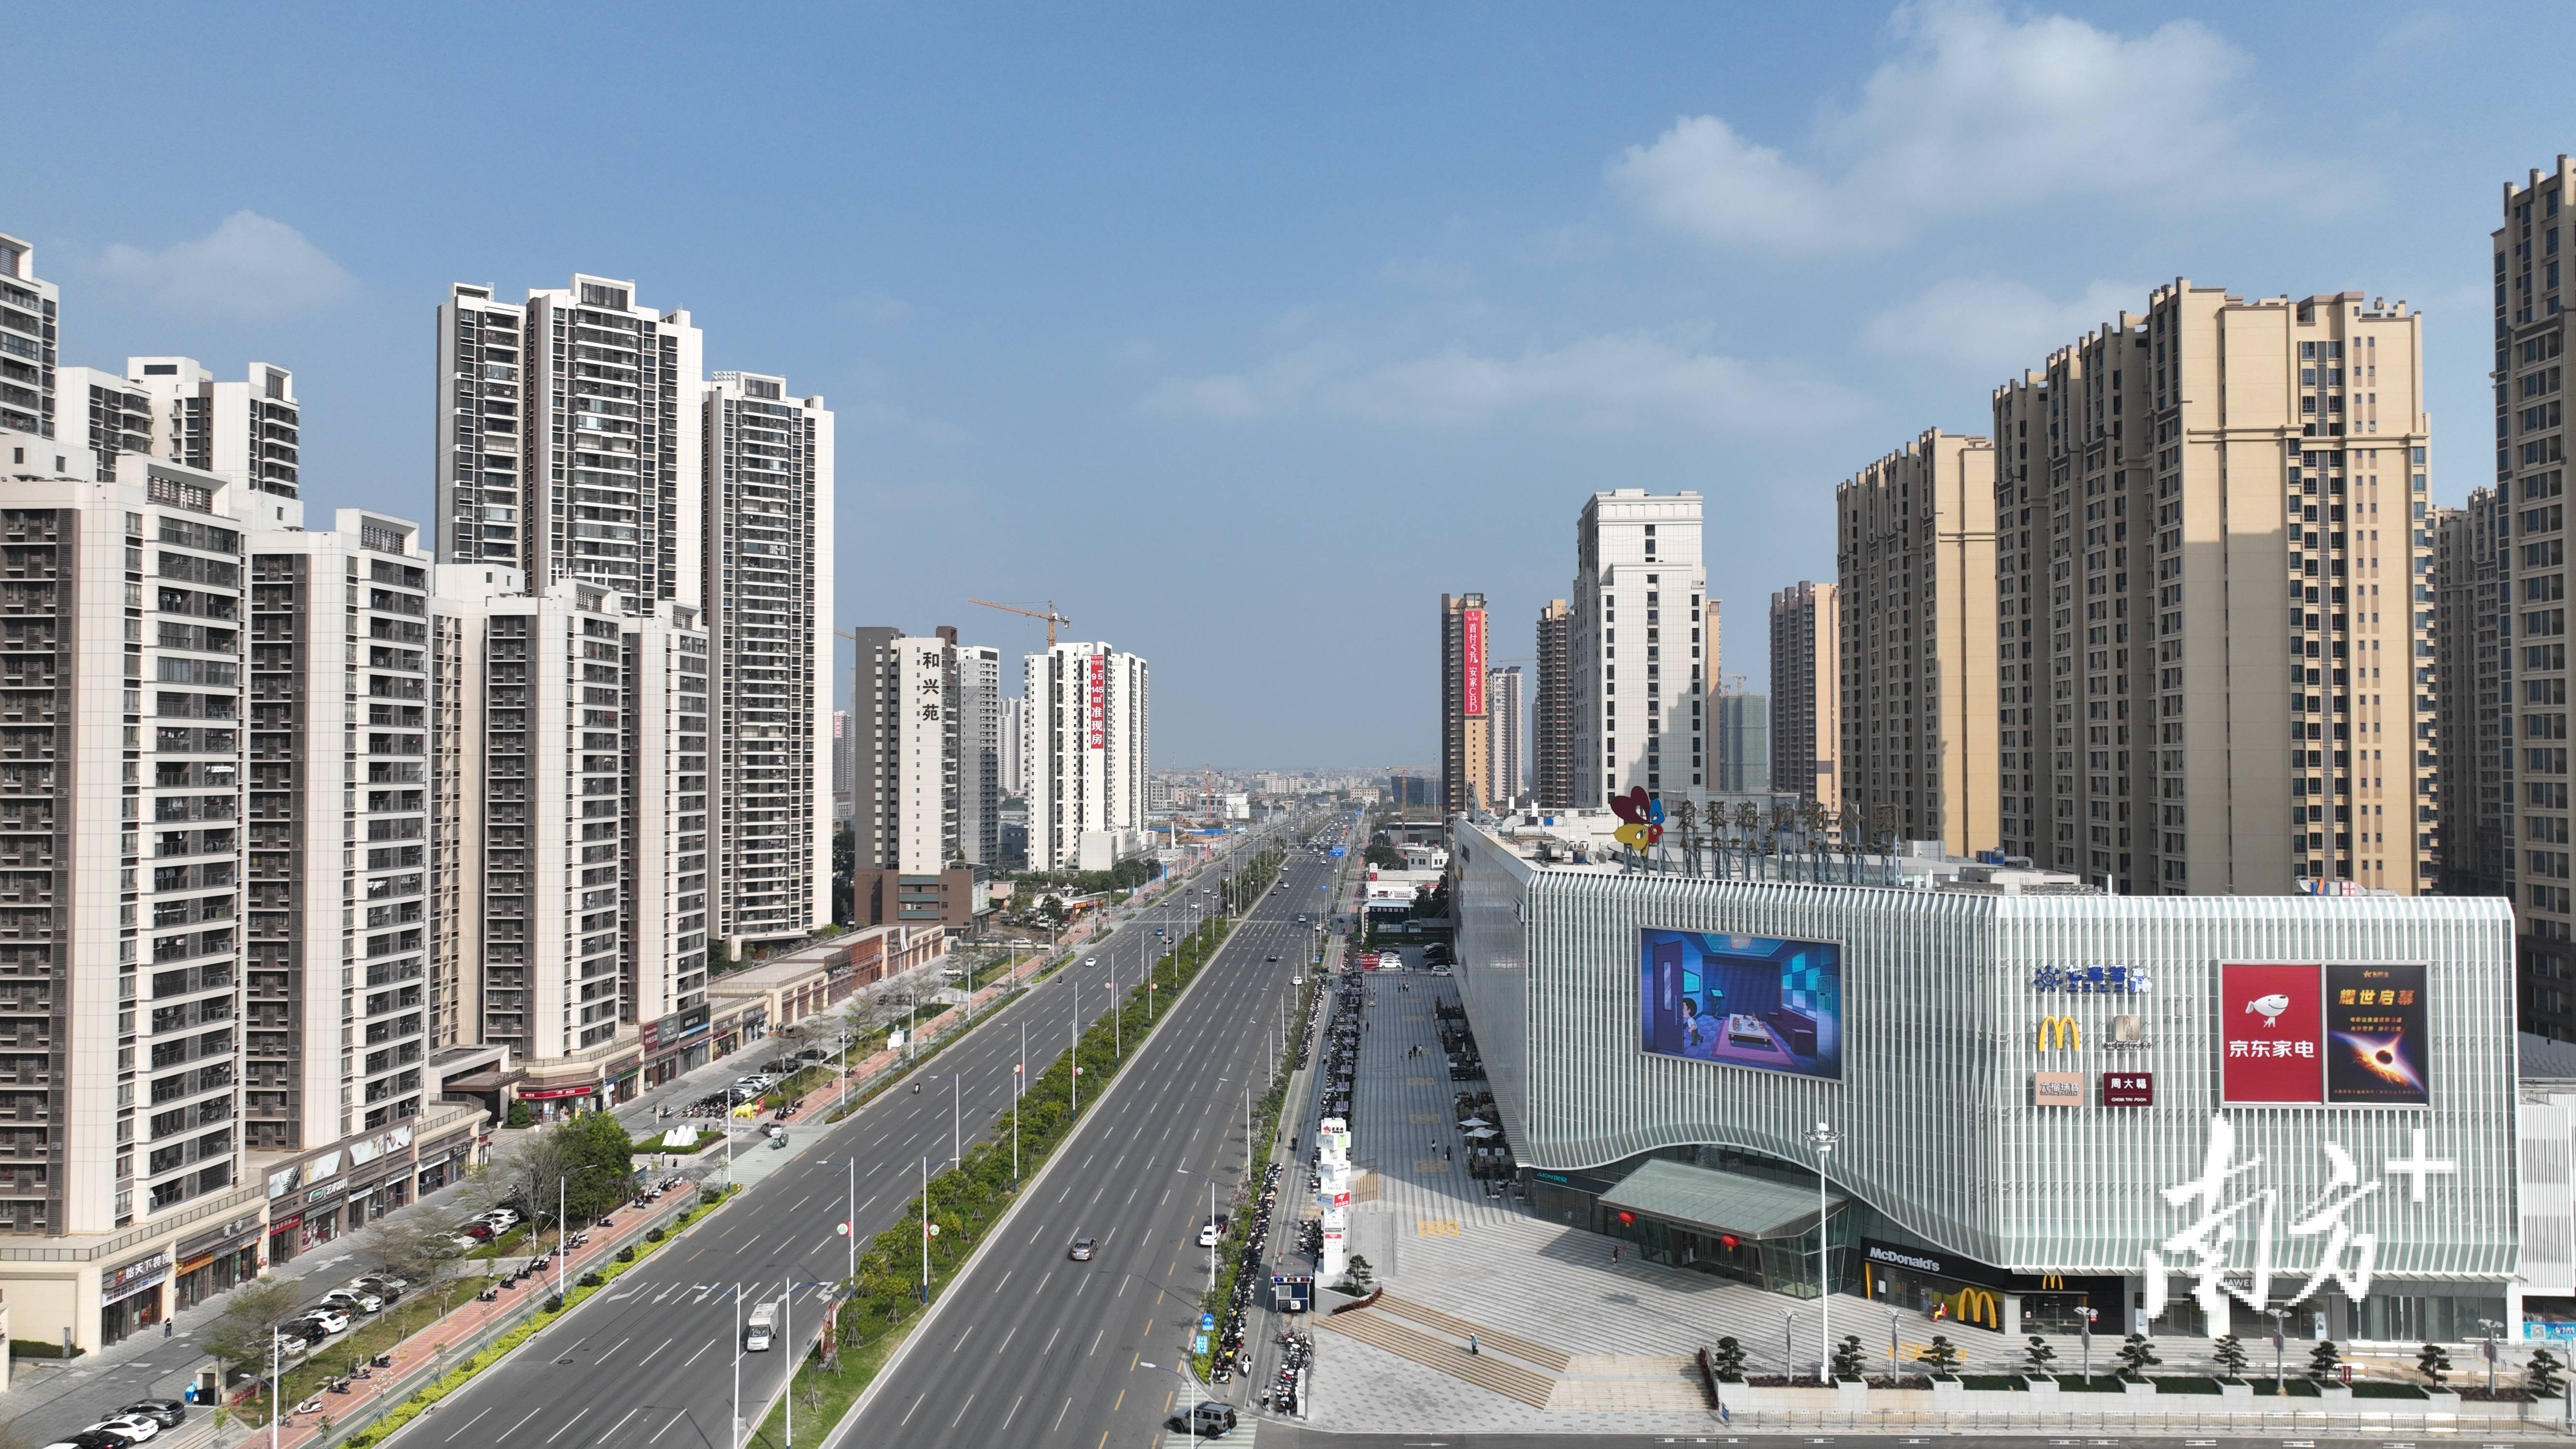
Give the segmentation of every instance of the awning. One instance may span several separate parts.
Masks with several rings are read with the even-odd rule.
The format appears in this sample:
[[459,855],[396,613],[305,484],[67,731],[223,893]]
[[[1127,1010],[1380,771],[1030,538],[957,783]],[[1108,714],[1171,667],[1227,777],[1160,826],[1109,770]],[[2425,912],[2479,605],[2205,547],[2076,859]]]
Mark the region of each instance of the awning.
[[[1601,1204],[1713,1231],[1754,1238],[1786,1237],[1815,1230],[1818,1198],[1814,1190],[1789,1183],[1753,1178],[1664,1159],[1648,1160],[1599,1197]],[[1838,1194],[1827,1196],[1828,1211],[1840,1208],[1847,1200]]]

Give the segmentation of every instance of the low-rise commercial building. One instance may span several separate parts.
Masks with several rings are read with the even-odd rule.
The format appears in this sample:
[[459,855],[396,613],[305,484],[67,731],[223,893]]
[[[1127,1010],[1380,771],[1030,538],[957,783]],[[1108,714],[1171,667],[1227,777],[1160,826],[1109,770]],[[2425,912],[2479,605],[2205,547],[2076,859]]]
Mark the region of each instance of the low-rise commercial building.
[[[2478,1336],[2480,1318],[2520,1322],[2518,1161],[2511,916],[2503,900],[2354,895],[2169,898],[2098,895],[2073,877],[1942,856],[1812,857],[1808,881],[1638,870],[1552,835],[1523,840],[1455,819],[1459,986],[1532,1207],[1540,1216],[1627,1239],[1648,1258],[1800,1296],[1816,1294],[1820,1148],[1833,1288],[1995,1332],[2070,1330],[2091,1310],[2098,1332],[2253,1333],[2282,1308],[2293,1336],[2407,1343]],[[1796,874],[1780,856],[1719,861],[1735,873]]]

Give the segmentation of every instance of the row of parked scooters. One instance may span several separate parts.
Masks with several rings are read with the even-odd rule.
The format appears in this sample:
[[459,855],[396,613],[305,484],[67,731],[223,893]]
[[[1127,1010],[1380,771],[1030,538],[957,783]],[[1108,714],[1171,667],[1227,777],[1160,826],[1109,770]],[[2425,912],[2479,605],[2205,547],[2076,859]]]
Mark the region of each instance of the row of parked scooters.
[[1276,1203],[1280,1167],[1274,1163],[1265,1168],[1262,1186],[1246,1234],[1227,1314],[1222,1322],[1214,1356],[1214,1376],[1217,1383],[1229,1382],[1234,1372],[1250,1373],[1251,1357],[1243,1348],[1244,1330],[1256,1284],[1267,1284],[1263,1269],[1266,1258],[1267,1233]]
[[1312,1368],[1313,1343],[1311,1336],[1290,1329],[1278,1334],[1278,1341],[1281,1347],[1281,1365],[1273,1386],[1262,1395],[1262,1407],[1287,1415],[1296,1415]]

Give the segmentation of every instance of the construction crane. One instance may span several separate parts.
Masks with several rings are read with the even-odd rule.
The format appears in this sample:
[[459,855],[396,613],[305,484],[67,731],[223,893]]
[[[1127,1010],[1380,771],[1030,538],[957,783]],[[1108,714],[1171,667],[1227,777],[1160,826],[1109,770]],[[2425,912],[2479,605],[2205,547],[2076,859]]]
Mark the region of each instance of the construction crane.
[[1056,644],[1056,627],[1060,624],[1068,625],[1073,621],[1058,613],[1052,600],[1047,601],[1043,612],[991,601],[969,598],[970,603],[1045,621],[1047,625],[1047,641],[1050,649]]

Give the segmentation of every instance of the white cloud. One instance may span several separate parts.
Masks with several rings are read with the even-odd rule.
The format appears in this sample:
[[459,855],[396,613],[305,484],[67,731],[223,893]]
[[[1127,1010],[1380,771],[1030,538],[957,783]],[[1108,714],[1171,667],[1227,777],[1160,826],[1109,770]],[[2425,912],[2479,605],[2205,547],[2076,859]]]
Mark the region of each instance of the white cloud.
[[176,310],[258,319],[277,318],[338,299],[357,285],[349,274],[292,226],[245,210],[225,218],[209,235],[152,252],[124,243],[112,244],[99,263],[99,271],[143,290],[159,303]]
[[1775,148],[1750,141],[1717,116],[1682,117],[1652,144],[1631,147],[1606,168],[1610,185],[1641,213],[1671,228],[1723,246],[1860,251],[1895,245],[1925,222],[1987,214],[2044,200],[2089,196],[2174,198],[2181,183],[2199,205],[2232,200],[2270,182],[2275,167],[2251,152],[2238,93],[2250,59],[2195,21],[2175,21],[2133,38],[2060,15],[2011,18],[1981,0],[1939,0],[1898,8],[1889,27],[1901,50],[1869,76],[1855,105],[1824,111],[1811,138],[1819,160],[1803,166]]
[[1984,276],[1945,279],[1919,296],[1869,319],[1859,337],[1865,349],[1889,355],[1932,358],[2009,376],[2042,363],[2047,353],[2116,318],[2123,307],[2142,311],[2150,288],[2108,281],[2095,281],[2079,296],[2061,302],[2017,281]]
[[1257,420],[1315,411],[1404,426],[1471,427],[1506,419],[1535,420],[1596,430],[1671,422],[1717,433],[1799,432],[1855,410],[1857,400],[1838,387],[1791,370],[1702,350],[1685,338],[1635,332],[1586,338],[1560,347],[1531,346],[1512,356],[1457,349],[1394,362],[1359,362],[1345,349],[1315,347],[1282,356],[1251,372],[1166,380],[1141,403],[1146,412],[1229,421]]

